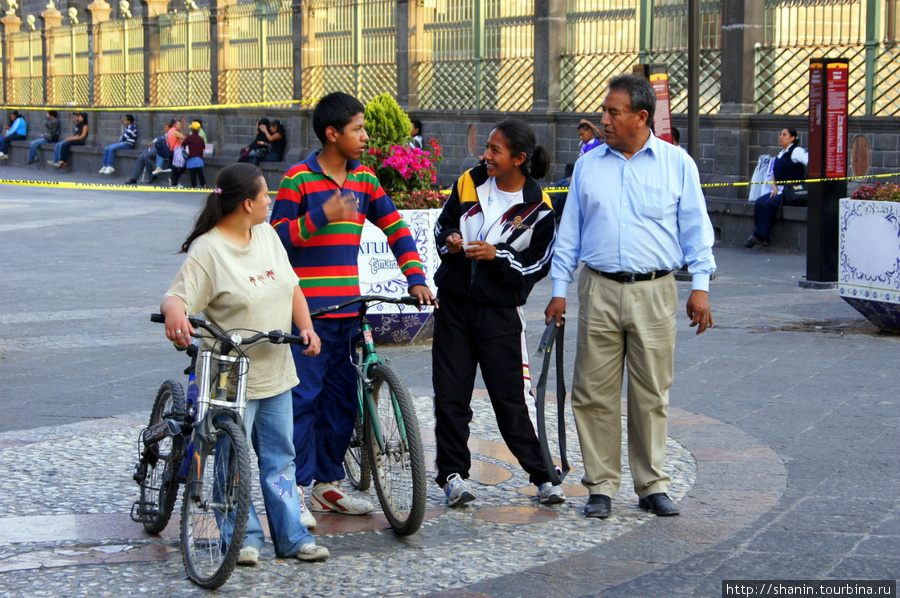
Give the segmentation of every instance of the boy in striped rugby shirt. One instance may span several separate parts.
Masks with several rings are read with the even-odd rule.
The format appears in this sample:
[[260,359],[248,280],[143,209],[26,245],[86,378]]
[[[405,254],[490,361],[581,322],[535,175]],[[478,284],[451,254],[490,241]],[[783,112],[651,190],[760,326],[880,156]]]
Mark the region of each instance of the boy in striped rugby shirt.
[[[351,96],[338,92],[322,97],[313,113],[313,128],[324,147],[293,166],[283,176],[270,219],[286,249],[311,311],[360,295],[357,264],[364,219],[382,228],[400,267],[409,282],[409,293],[426,306],[436,301],[425,283],[425,273],[412,236],[373,172],[359,162],[369,136],[365,132],[364,105]],[[340,485],[345,475],[342,463],[352,434],[357,410],[356,373],[350,358],[355,344],[357,308],[352,307],[313,321],[323,346],[319,356],[311,357],[293,351],[300,384],[293,389],[296,480],[300,487],[304,526],[313,527],[316,521],[304,504],[302,487],[316,481],[311,498],[312,510],[364,515],[375,508],[370,502],[347,494]]]

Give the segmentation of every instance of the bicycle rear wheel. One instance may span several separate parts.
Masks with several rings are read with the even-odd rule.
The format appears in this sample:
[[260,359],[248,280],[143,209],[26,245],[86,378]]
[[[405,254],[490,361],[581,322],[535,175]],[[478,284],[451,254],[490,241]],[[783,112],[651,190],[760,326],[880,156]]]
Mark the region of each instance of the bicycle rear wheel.
[[356,489],[360,491],[368,490],[371,484],[372,475],[368,452],[364,448],[364,429],[361,421],[357,418],[351,440],[344,458],[344,468],[347,478]]
[[[372,369],[372,389],[371,394],[376,412],[366,415],[366,448],[369,452],[376,492],[385,515],[395,532],[400,535],[411,535],[418,530],[424,518],[426,499],[426,475],[422,443],[414,407],[408,391],[396,371],[384,364],[377,364]],[[373,418],[377,418],[384,449],[379,448]]]
[[[184,447],[181,436],[164,438],[155,444],[145,447],[141,459],[141,465],[144,469],[140,487],[140,500],[137,511],[139,519],[147,532],[156,534],[164,530],[170,519],[178,493],[178,482],[177,477],[182,463]],[[167,419],[173,419],[179,422],[184,422],[186,410],[185,398],[182,384],[173,380],[166,380],[159,389],[151,414],[148,427],[152,427]]]
[[243,432],[231,419],[223,419],[214,423],[215,443],[209,444],[195,439],[195,452],[191,465],[191,477],[185,489],[182,517],[182,545],[184,562],[189,578],[195,583],[207,589],[215,589],[225,583],[233,570],[242,544],[248,518],[250,502],[250,470],[248,448]]

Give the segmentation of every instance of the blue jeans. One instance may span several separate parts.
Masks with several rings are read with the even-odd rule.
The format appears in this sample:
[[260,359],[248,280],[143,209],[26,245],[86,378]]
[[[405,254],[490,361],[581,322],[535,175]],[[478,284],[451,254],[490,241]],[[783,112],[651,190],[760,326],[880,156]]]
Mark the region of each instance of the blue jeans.
[[255,165],[258,165],[260,161],[267,162],[278,162],[282,161],[282,157],[280,153],[268,152],[261,160],[257,158],[249,158],[249,162]]
[[771,233],[771,227],[776,217],[777,212],[782,203],[783,195],[779,193],[773,196],[766,194],[757,198],[754,207],[754,213],[755,225],[754,234],[763,240],[770,241]]
[[16,140],[24,140],[26,137],[23,135],[16,133],[11,134],[0,137],[0,152],[7,153],[9,152],[9,145],[11,141]]
[[[302,354],[303,346],[291,345],[292,353],[300,382],[293,390],[293,437],[295,449],[296,478],[299,484],[305,486],[313,481],[330,482],[344,479],[343,459],[350,442],[357,414],[358,402],[356,386],[357,372],[350,358],[355,339],[360,336],[356,317],[352,317],[314,319],[314,328],[321,341],[321,351],[316,357]],[[294,326],[294,335],[299,333]]]
[[69,148],[74,145],[85,145],[85,139],[73,141],[64,140],[57,143],[54,150],[54,162],[59,162],[61,161],[68,162],[69,158]]
[[[257,457],[260,474],[260,481],[270,533],[277,557],[287,557],[295,555],[303,544],[316,541],[300,520],[301,514],[296,481],[294,475],[294,449],[292,439],[293,428],[291,391],[286,391],[273,397],[248,401],[244,416],[245,433],[250,440]],[[249,519],[243,545],[261,549],[266,539],[255,508],[251,502]]]
[[125,149],[130,149],[134,146],[125,142],[118,142],[105,147],[103,155],[102,165],[105,167],[114,166],[114,154],[116,150]]
[[43,137],[39,137],[30,142],[30,148],[28,157],[28,161],[36,160],[39,146],[45,143],[49,143],[49,141]]

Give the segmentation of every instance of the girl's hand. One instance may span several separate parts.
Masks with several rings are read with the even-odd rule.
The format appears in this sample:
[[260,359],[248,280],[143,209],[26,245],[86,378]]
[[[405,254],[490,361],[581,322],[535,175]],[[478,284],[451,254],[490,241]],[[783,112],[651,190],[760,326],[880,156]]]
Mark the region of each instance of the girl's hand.
[[189,321],[182,301],[175,297],[170,296],[165,298],[160,307],[161,312],[165,318],[165,325],[166,337],[177,345],[182,347],[186,347],[192,343],[191,337],[195,332]]
[[300,331],[300,336],[307,340],[307,348],[302,351],[303,354],[310,356],[314,356],[318,355],[321,349],[321,341],[313,328],[309,328]]
[[454,254],[458,253],[463,250],[463,239],[459,233],[453,233],[447,237],[445,241],[445,246],[447,247],[449,254]]
[[496,256],[496,247],[493,245],[484,241],[472,241],[465,247],[466,255],[467,257],[474,260],[493,260]]

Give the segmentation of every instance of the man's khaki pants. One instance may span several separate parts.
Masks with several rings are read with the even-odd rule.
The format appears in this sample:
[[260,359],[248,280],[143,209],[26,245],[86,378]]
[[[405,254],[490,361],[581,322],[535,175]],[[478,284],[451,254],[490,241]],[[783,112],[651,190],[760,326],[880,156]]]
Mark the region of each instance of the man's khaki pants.
[[621,481],[621,399],[624,365],[628,363],[628,440],[629,462],[636,492],[641,497],[667,490],[670,479],[663,471],[667,431],[668,391],[672,384],[674,373],[675,317],[677,291],[674,276],[670,275],[654,280],[625,284],[608,279],[588,267],[583,267],[578,284],[579,308],[576,358],[572,398],[573,409],[586,472],[582,481],[592,494],[616,495]]

